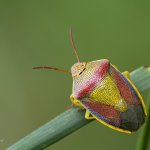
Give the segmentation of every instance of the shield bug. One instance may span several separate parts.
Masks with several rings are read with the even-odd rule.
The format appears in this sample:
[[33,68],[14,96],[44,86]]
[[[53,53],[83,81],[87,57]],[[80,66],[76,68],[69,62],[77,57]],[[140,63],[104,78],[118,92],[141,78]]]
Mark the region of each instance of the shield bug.
[[70,70],[64,70],[47,66],[34,67],[33,69],[50,69],[57,70],[61,72],[71,72],[73,80],[73,84],[72,93],[70,97],[73,104],[77,106],[81,106],[86,109],[85,116],[86,119],[95,119],[107,126],[115,130],[126,133],[131,133],[139,129],[144,122],[147,114],[145,105],[143,99],[141,95],[135,86],[130,79],[130,75],[128,71],[122,73],[117,69],[118,68],[109,62],[111,61],[104,59],[88,62],[80,62],[73,40],[72,33],[70,30],[70,37],[73,48],[78,62],[73,65]]

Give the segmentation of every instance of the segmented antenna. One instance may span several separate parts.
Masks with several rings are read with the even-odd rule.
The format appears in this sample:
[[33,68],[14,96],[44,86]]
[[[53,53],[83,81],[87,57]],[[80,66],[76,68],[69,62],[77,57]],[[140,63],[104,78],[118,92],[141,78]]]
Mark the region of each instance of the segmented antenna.
[[72,34],[72,29],[70,27],[70,38],[73,50],[74,50],[76,57],[78,62],[80,63],[80,60],[75,46]]
[[71,72],[68,70],[63,70],[58,68],[54,68],[49,66],[39,66],[31,68],[34,69],[45,69],[56,70],[60,72]]
[[[63,70],[61,69],[48,66],[37,66],[32,68],[33,69],[44,69],[55,70],[61,72],[70,72],[70,70]],[[70,38],[72,46],[76,56],[78,62],[80,63],[79,57],[75,46],[72,34],[72,29],[70,29]]]

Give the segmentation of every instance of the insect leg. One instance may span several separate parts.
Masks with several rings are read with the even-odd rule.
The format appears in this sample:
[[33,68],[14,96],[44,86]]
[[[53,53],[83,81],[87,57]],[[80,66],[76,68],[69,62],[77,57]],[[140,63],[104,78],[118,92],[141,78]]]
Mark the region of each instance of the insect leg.
[[80,102],[78,102],[80,101],[76,99],[72,96],[74,95],[71,95],[70,98],[72,102],[75,106],[82,106]]
[[88,110],[86,110],[85,117],[85,118],[89,120],[90,119],[95,119]]
[[122,73],[127,79],[130,79],[130,73],[127,71],[126,71]]

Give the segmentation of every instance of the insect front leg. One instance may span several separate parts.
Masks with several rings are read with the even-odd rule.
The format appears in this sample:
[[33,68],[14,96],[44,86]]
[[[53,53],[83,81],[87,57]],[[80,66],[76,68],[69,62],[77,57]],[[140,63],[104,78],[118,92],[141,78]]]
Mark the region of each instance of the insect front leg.
[[90,119],[95,119],[88,110],[86,110],[85,117],[85,118],[89,120],[89,119],[92,120]]
[[71,95],[70,98],[72,102],[73,105],[78,106],[82,106],[80,102],[78,102],[80,101],[76,99],[72,96],[74,95]]
[[127,79],[130,79],[130,73],[127,71],[126,71],[122,73]]

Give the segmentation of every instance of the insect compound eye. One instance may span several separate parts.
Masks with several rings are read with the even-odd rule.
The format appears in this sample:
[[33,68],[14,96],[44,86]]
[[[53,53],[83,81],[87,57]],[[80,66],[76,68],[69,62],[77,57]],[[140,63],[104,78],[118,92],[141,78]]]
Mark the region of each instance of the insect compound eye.
[[77,63],[73,65],[71,69],[72,77],[78,76],[82,74],[82,73],[85,69],[86,67],[86,63],[84,62],[80,63]]
[[81,75],[86,68],[85,68],[78,74]]

